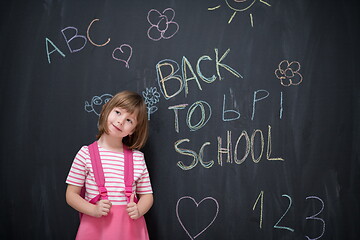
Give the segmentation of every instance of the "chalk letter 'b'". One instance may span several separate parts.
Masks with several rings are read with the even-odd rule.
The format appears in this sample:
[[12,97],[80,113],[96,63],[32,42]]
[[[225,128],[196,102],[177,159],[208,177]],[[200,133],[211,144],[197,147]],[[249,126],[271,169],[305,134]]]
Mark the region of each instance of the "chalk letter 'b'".
[[[82,35],[78,35],[78,31],[77,28],[69,26],[70,27],[67,27],[62,30],[61,31],[64,37],[68,47],[71,53],[77,52],[82,50],[85,46],[87,42],[87,38],[86,37]],[[69,43],[74,40],[77,42],[73,43],[76,44],[78,44],[77,41],[80,37],[80,40],[83,40],[84,43],[83,43],[82,47],[76,49],[72,49]],[[74,30],[75,32],[75,36],[74,34],[69,40],[65,34],[65,31],[69,29]]]
[[[157,79],[160,89],[165,99],[169,99],[179,94],[182,90],[184,86],[181,76],[175,74],[179,71],[179,67],[178,63],[174,61],[169,59],[166,59],[161,61],[156,65]],[[174,89],[174,86],[171,86],[164,84],[170,80],[175,80],[179,82],[178,86],[179,86],[178,90],[173,94],[171,95],[170,96],[168,92],[169,88],[172,90]],[[170,73],[166,75],[163,72],[162,68],[163,68],[166,67],[170,68]],[[176,68],[173,68],[175,64]]]

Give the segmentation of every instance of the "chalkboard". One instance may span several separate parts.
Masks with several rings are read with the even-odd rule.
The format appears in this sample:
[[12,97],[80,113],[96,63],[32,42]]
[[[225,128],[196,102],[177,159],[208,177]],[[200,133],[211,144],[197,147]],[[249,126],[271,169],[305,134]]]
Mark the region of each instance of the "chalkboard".
[[74,157],[81,146],[89,144],[96,138],[98,117],[102,104],[117,92],[127,89],[142,94],[147,104],[150,127],[150,136],[144,151],[153,186],[155,203],[146,217],[150,239],[358,239],[360,212],[359,111],[360,101],[357,69],[359,65],[359,8],[355,1],[295,0],[216,0],[126,1],[64,0],[60,1],[7,1],[2,3],[0,16],[1,106],[1,239],[74,239],[79,221],[77,212],[65,203],[65,180]]

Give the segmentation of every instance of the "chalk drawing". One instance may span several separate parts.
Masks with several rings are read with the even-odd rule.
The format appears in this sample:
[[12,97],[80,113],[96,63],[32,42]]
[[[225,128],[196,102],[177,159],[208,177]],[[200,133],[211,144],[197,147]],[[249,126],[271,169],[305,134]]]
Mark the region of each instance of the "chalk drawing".
[[160,97],[160,93],[158,92],[156,87],[149,87],[151,88],[146,88],[146,90],[142,92],[143,98],[144,96],[146,107],[147,105],[148,120],[150,120],[150,115],[157,111],[158,110],[157,106],[154,106],[155,104],[159,102]]
[[173,37],[178,31],[179,29],[179,24],[172,20],[175,18],[175,11],[171,8],[167,8],[161,13],[157,10],[156,9],[152,9],[148,12],[147,19],[151,26],[150,27],[147,32],[148,37],[152,40],[154,41],[158,41],[162,39],[169,39]]
[[278,67],[279,68],[275,70],[275,74],[276,76],[280,81],[281,85],[288,87],[289,86],[294,85],[298,85],[302,82],[303,78],[299,71],[301,67],[300,63],[296,61],[289,62],[288,60],[284,60],[279,63]]
[[[235,16],[238,12],[244,12],[248,10],[253,7],[253,6],[257,1],[261,3],[270,7],[271,5],[263,0],[224,0],[226,4],[230,9],[234,11],[228,22],[228,24],[230,24]],[[254,22],[252,13],[249,14],[250,20],[250,22],[252,27],[254,26]],[[209,11],[212,11],[220,8],[222,6],[220,5],[217,6],[208,8]]]
[[[126,44],[123,44],[119,47],[115,48],[112,54],[113,59],[124,62],[126,68],[129,68],[129,63],[130,59],[132,56],[132,47],[130,45]],[[120,51],[121,58],[116,57],[115,55],[117,51]],[[123,48],[128,49],[125,53],[123,49]]]
[[[183,196],[185,197],[181,197],[177,202],[176,207],[176,212],[177,218],[180,224],[191,240],[195,239],[206,231],[214,222],[215,221],[219,211],[219,205],[217,201],[217,200],[212,197],[206,197],[199,202],[195,202],[197,201],[193,198],[189,196]],[[195,205],[197,209],[204,201],[211,201],[215,203],[216,207],[216,212],[215,212],[213,217],[207,226],[198,233],[196,235],[192,236],[189,232],[187,228],[186,228],[179,215],[179,205],[181,201],[186,200],[186,199],[191,200]]]
[[103,105],[109,101],[113,96],[110,94],[104,94],[100,96],[94,96],[91,101],[90,103],[87,101],[85,101],[85,105],[84,108],[86,112],[93,112],[97,115],[100,116],[100,114],[102,106]]

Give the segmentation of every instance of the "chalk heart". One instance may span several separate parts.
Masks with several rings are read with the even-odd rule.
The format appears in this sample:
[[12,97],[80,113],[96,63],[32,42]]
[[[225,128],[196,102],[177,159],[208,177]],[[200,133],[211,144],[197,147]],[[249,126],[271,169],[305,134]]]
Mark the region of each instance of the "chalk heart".
[[[193,198],[189,196],[184,196],[178,200],[176,207],[176,212],[178,220],[180,224],[186,233],[189,237],[192,240],[196,238],[206,231],[213,223],[215,220],[218,214],[219,210],[219,205],[216,199],[215,199],[211,197],[207,197],[198,202]],[[183,199],[188,199],[192,201],[195,205],[197,209],[204,201],[213,201],[216,205],[216,212],[214,212],[214,214],[213,218],[209,221],[208,225],[197,234],[193,236],[189,233],[188,229],[186,228],[179,215],[179,204]]]
[[[126,68],[129,68],[129,63],[130,59],[132,56],[132,47],[130,45],[126,44],[123,44],[119,47],[114,49],[113,54],[112,52],[112,57],[116,60],[121,61],[125,63]],[[121,58],[116,57],[115,54],[118,56],[120,55]],[[123,50],[126,49],[125,51]]]

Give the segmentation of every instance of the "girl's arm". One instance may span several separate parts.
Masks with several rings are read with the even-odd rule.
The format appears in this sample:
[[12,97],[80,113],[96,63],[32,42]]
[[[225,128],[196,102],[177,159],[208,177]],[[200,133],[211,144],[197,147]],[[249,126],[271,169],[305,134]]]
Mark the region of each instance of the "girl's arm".
[[82,187],[77,186],[68,184],[66,192],[66,200],[69,205],[76,210],[84,214],[86,214],[95,217],[107,216],[110,210],[111,206],[111,202],[108,200],[100,200],[100,201],[96,203],[96,205],[90,203],[80,196],[81,189]]
[[130,218],[134,219],[138,219],[139,218],[148,212],[151,207],[152,207],[153,203],[153,194],[143,194],[139,195],[139,200],[137,204],[134,201],[134,194],[132,194],[130,200],[130,201],[127,206],[127,210],[130,217]]

